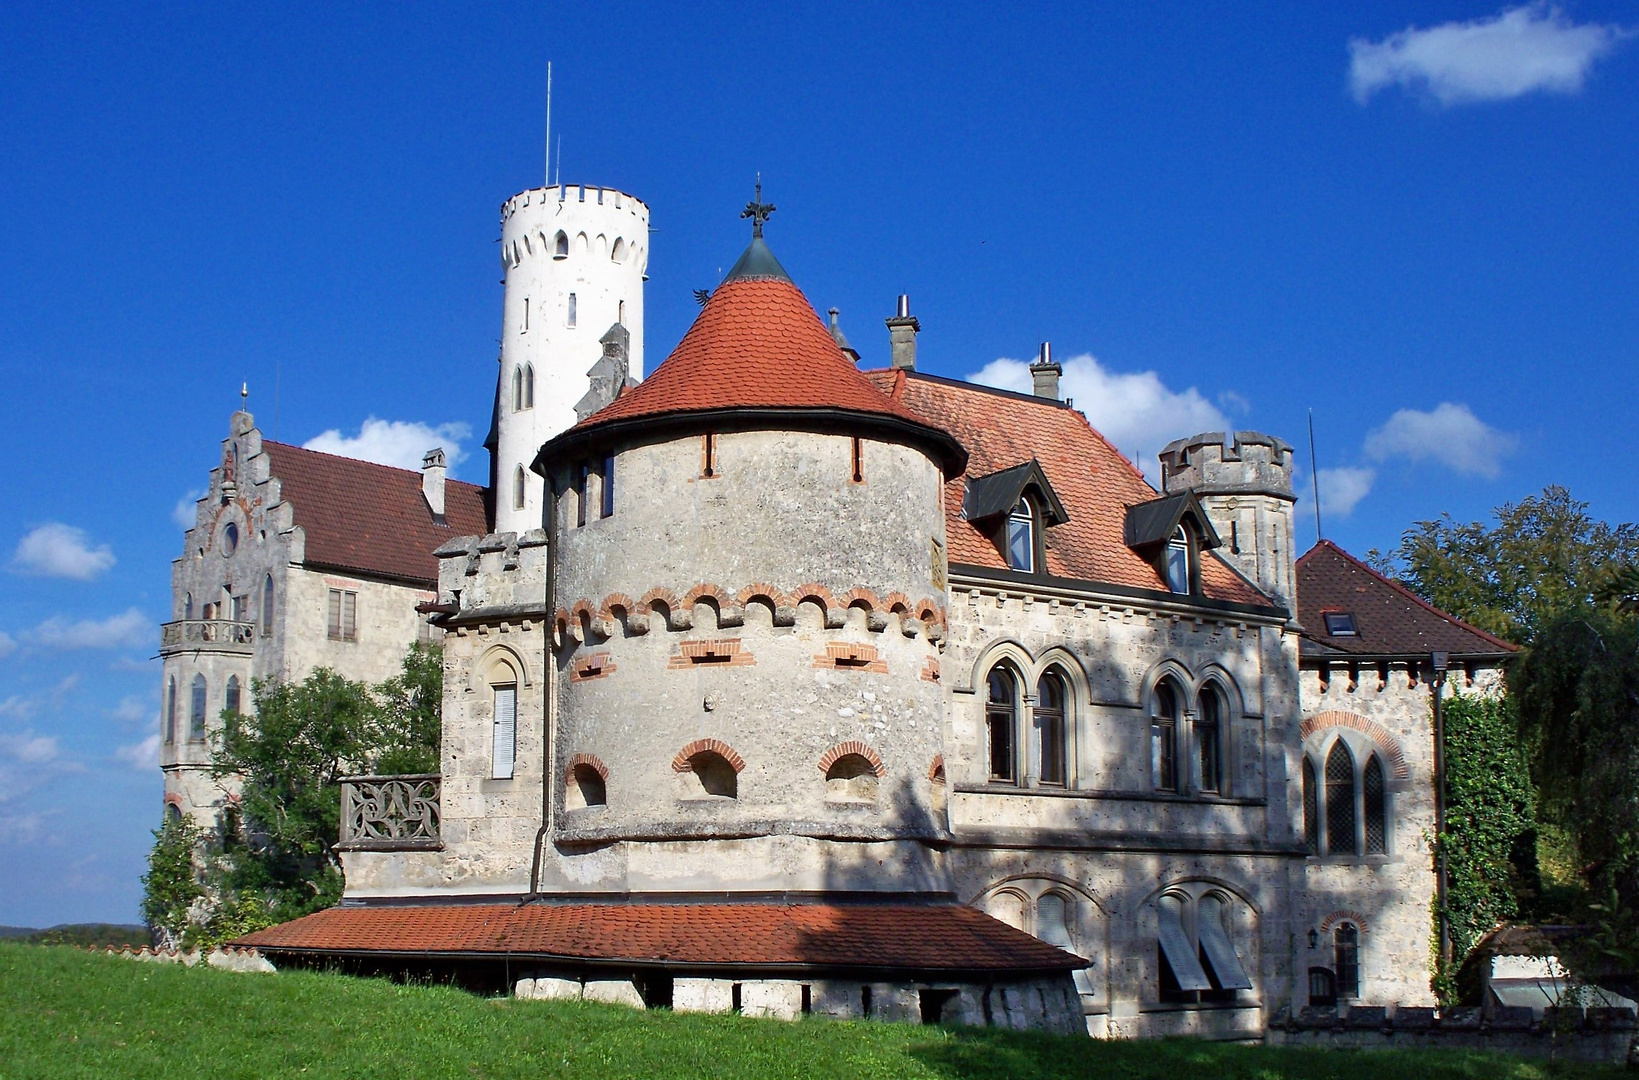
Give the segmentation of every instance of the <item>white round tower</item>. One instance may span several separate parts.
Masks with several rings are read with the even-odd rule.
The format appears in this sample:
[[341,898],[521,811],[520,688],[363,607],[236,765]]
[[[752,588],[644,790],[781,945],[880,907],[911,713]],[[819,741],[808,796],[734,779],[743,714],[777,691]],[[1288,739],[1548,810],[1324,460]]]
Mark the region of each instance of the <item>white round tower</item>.
[[[627,379],[643,377],[643,288],[648,256],[649,207],[631,195],[607,188],[563,185],[523,191],[503,205],[501,242],[504,277],[503,322],[495,419],[494,467],[496,530],[521,532],[542,526],[542,479],[528,468],[543,443],[577,422],[577,405],[583,411],[610,401]],[[593,367],[600,366],[597,380],[591,377]]]

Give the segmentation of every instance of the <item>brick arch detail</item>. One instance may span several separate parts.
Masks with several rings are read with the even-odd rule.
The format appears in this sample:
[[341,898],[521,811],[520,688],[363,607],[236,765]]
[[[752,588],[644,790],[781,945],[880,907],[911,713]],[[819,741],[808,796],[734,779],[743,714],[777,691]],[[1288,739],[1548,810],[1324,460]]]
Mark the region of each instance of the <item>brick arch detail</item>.
[[1358,912],[1350,910],[1339,910],[1328,914],[1320,923],[1318,929],[1323,933],[1330,933],[1337,924],[1347,922],[1355,924],[1362,933],[1369,932],[1369,923],[1367,917]]
[[931,761],[927,776],[930,781],[943,784],[947,781],[944,759],[942,754],[937,754]]
[[690,767],[690,759],[699,753],[708,751],[718,754],[728,762],[737,774],[745,767],[745,760],[726,743],[714,738],[706,738],[694,740],[681,749],[672,761],[672,767],[675,772],[687,772]]
[[682,606],[676,594],[662,587],[657,587],[649,590],[638,601],[639,606],[646,611],[653,611],[656,601],[662,604],[667,608],[668,614],[673,614]]
[[886,769],[877,753],[866,743],[856,740],[847,740],[830,748],[818,761],[818,770],[825,775],[837,761],[846,756],[855,755],[862,757],[871,764],[874,774],[879,778],[885,776]]
[[600,616],[605,619],[611,620],[615,618],[614,612],[618,610],[629,616],[637,611],[638,605],[629,595],[616,593],[605,597],[601,604]]
[[1394,779],[1405,780],[1409,778],[1409,769],[1397,737],[1381,725],[1357,714],[1339,710],[1327,710],[1303,720],[1300,725],[1300,738],[1306,740],[1313,734],[1335,726],[1357,731],[1367,736],[1381,750],[1387,761]]
[[577,753],[569,761],[566,766],[564,776],[566,783],[572,782],[574,771],[578,766],[587,766],[597,773],[600,779],[607,781],[610,774],[609,769],[601,759],[594,755]]
[[839,606],[834,595],[830,589],[823,585],[815,582],[812,582],[798,586],[788,596],[793,607],[808,599],[818,599],[828,611],[834,609]]
[[715,602],[720,611],[726,608],[731,608],[735,606],[735,598],[720,586],[712,583],[702,583],[689,590],[683,598],[683,603],[691,607],[703,599],[709,598]]
[[910,612],[910,603],[905,593],[896,591],[882,596],[880,602],[883,609],[891,613]]
[[741,590],[735,599],[738,604],[743,607],[754,599],[763,599],[773,607],[778,608],[786,605],[786,598],[784,593],[776,587],[766,582],[758,582],[747,586]]
[[857,587],[844,594],[841,598],[842,605],[847,607],[862,606],[868,611],[874,612],[882,609],[882,602],[875,592],[866,587]]

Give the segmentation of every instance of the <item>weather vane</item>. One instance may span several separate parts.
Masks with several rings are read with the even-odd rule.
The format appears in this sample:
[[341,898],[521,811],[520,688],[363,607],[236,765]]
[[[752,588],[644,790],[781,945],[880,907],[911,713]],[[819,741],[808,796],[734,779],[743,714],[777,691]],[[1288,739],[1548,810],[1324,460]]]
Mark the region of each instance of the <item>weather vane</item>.
[[760,176],[760,171],[757,175],[754,200],[750,202],[742,213],[742,218],[751,218],[753,222],[753,238],[760,238],[763,234],[763,224],[776,209],[775,205],[762,203]]

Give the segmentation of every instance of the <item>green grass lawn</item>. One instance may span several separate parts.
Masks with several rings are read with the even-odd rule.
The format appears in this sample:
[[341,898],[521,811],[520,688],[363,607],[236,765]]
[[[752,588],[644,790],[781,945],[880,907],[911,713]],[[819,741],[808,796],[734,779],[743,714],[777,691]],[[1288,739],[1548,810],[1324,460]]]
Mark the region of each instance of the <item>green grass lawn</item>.
[[250,975],[136,962],[63,948],[0,944],[0,1080],[94,1077],[232,1080],[290,1077],[402,1080],[494,1078],[801,1078],[1124,1078],[1259,1080],[1519,1078],[1622,1075],[1618,1069],[1579,1069],[1498,1056],[1448,1051],[1427,1054],[1284,1050],[1178,1041],[1119,1043],[979,1030],[952,1030],[882,1023],[811,1020],[797,1023],[649,1012],[586,1004],[485,999],[452,989],[302,972]]

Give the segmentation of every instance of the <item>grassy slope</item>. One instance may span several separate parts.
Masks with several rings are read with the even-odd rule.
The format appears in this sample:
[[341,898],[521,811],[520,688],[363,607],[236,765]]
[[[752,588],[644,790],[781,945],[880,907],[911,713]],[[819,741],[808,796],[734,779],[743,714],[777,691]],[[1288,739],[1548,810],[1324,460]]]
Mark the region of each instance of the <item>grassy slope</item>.
[[565,1003],[485,1000],[451,989],[297,972],[274,976],[244,975],[88,955],[75,950],[0,944],[0,1080],[100,1077],[232,1080],[284,1076],[437,1080],[444,1078],[740,1077],[862,1080],[869,1077],[1179,1079],[1204,1074],[1219,1080],[1366,1080],[1620,1076],[1619,1071],[1569,1069],[1485,1055],[1292,1051],[1184,1042],[1109,1043],[988,1031],[948,1031],[904,1025],[812,1021],[794,1024]]

